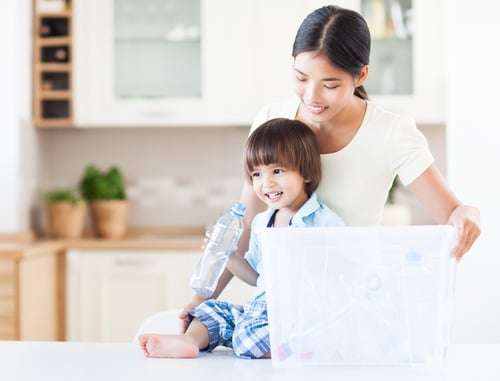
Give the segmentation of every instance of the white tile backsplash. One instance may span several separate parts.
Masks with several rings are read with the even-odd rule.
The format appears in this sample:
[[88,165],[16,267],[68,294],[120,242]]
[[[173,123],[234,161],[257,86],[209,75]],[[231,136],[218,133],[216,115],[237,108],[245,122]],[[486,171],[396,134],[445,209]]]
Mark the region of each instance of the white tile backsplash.
[[[249,128],[222,128],[184,128],[88,129],[40,131],[40,191],[58,187],[75,187],[86,165],[92,163],[104,168],[117,164],[126,177],[128,196],[131,202],[130,213],[130,222],[134,225],[191,225],[210,224],[239,197],[243,180],[242,152]],[[439,168],[445,173],[445,126],[427,125],[419,127],[426,136]],[[404,190],[397,193],[396,199],[412,207],[413,223],[423,224],[432,222],[430,216],[420,207],[412,194]]]

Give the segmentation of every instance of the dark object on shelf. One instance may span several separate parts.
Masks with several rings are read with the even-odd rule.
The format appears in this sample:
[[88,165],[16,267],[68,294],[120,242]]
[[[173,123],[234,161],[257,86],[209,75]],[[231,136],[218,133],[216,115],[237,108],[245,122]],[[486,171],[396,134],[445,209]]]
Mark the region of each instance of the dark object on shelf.
[[42,100],[42,117],[47,119],[62,118],[68,118],[70,115],[70,108],[68,100]]
[[49,91],[56,90],[70,90],[69,84],[70,86],[69,79],[69,73],[65,72],[42,72],[42,83],[41,85],[43,90]]
[[46,37],[64,37],[69,36],[69,22],[68,18],[42,18],[40,28],[40,36],[45,38]]
[[56,46],[54,47],[50,46],[48,47],[42,47],[41,54],[41,59],[43,63],[66,63],[70,61],[69,46]]

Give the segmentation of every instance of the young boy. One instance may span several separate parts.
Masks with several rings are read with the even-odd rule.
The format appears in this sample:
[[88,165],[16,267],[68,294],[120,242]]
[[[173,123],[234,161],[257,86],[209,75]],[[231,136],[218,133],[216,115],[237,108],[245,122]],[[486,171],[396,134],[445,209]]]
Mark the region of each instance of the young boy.
[[268,121],[255,130],[247,141],[245,155],[245,171],[257,195],[268,207],[266,211],[255,216],[252,222],[249,249],[244,258],[234,255],[229,258],[227,267],[235,275],[246,282],[257,287],[256,298],[243,306],[213,299],[205,301],[190,312],[193,319],[185,333],[181,335],[167,335],[145,334],[138,339],[146,356],[157,357],[189,358],[196,357],[200,350],[212,351],[216,347],[220,345],[233,348],[236,355],[243,358],[261,358],[270,356],[270,346],[261,252],[254,232],[259,228],[283,227],[343,226],[342,220],[319,200],[315,193],[321,179],[321,164],[319,148],[314,133],[300,121],[279,118]]

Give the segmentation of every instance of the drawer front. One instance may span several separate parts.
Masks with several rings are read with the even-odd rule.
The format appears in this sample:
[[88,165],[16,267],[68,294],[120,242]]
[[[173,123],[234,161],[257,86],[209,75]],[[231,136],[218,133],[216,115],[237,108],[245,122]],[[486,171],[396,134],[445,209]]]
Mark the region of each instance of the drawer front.
[[6,297],[0,296],[0,317],[13,317],[15,314],[15,309],[16,307],[15,302],[15,298],[12,296]]
[[0,340],[18,340],[18,336],[16,330],[16,326],[14,317],[9,317],[1,316],[0,314]]
[[13,298],[15,294],[15,279],[13,278],[0,278],[0,299],[9,298]]
[[7,297],[13,297],[15,293],[16,279],[16,263],[12,260],[0,259],[0,299]]
[[14,260],[6,258],[1,258],[0,261],[0,278],[2,278],[6,276],[13,276],[15,272],[16,263]]

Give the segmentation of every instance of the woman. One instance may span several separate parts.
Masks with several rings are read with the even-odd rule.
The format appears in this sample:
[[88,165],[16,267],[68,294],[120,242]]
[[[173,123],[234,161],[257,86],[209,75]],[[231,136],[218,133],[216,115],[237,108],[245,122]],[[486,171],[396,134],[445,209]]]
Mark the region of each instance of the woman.
[[[353,11],[334,6],[326,6],[316,10],[306,17],[298,30],[293,47],[294,63],[293,67],[296,98],[266,107],[258,114],[252,126],[252,131],[267,120],[278,117],[301,120],[314,131],[320,147],[324,175],[318,193],[328,206],[340,214],[348,225],[375,225],[379,223],[390,186],[396,174],[431,213],[438,224],[452,224],[459,231],[459,240],[453,254],[459,259],[467,252],[480,233],[479,211],[473,207],[463,205],[448,188],[441,174],[434,164],[425,139],[417,129],[413,121],[382,109],[369,100],[363,84],[367,78],[370,48],[370,36],[367,24],[361,15]],[[255,215],[264,208],[254,193],[250,184],[245,182],[240,201],[247,206],[246,227],[237,252],[242,256],[248,247],[249,225]],[[188,311],[202,301],[194,298],[180,315],[183,331],[189,322]],[[218,296],[233,275],[225,270],[214,296]]]

